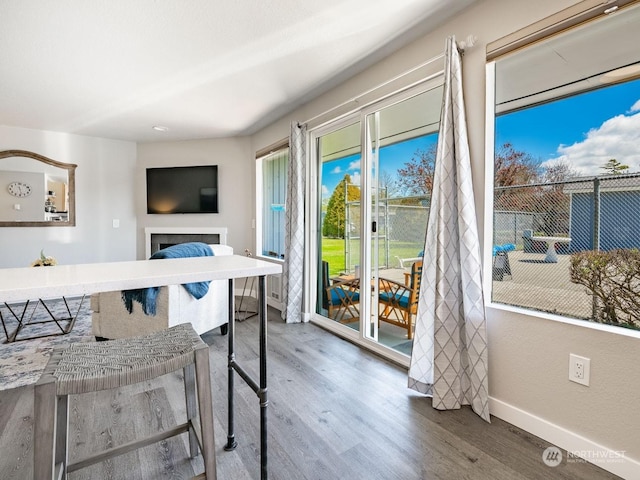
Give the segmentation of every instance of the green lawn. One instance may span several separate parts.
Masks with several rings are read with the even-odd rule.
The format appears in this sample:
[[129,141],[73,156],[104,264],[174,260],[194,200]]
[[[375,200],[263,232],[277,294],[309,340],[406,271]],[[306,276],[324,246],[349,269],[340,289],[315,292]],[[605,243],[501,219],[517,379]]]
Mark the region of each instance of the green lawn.
[[327,261],[329,265],[329,277],[337,276],[340,272],[344,272],[345,268],[345,243],[344,239],[324,238],[323,236],[322,241],[322,260]]
[[[329,276],[333,277],[345,271],[345,239],[340,239],[322,237],[321,243],[321,258],[329,263]],[[398,267],[398,261],[395,257],[406,258],[410,258],[417,257],[419,252],[423,250],[424,245],[413,242],[390,241],[389,248],[388,268]],[[381,267],[387,266],[384,244],[382,241],[380,247],[380,256],[379,263]],[[354,252],[352,259],[359,259],[359,252]],[[357,243],[353,242],[352,247],[358,249]]]

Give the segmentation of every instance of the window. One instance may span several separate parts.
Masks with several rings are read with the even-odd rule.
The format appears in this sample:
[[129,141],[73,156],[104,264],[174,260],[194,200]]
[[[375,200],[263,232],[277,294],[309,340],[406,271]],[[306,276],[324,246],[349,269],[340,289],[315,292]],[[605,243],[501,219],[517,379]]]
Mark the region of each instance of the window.
[[[634,46],[639,38],[634,26],[640,19],[640,8],[632,7],[613,16],[602,18],[497,60],[495,64],[495,108],[491,298],[492,302],[640,330],[640,310],[635,299],[640,293],[640,252],[640,218],[635,214],[640,204],[640,155],[637,151],[640,114],[640,53]],[[635,274],[626,269],[635,265]]]
[[280,259],[284,259],[285,209],[289,147],[283,147],[257,159],[257,172],[258,198],[257,212],[259,212],[257,224],[257,249],[264,256]]

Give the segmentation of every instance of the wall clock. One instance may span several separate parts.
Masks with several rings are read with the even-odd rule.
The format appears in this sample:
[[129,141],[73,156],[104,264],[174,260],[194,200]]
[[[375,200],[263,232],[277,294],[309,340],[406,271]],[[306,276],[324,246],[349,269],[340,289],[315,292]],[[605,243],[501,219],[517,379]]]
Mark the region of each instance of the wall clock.
[[8,192],[12,195],[16,197],[26,197],[30,195],[32,191],[32,189],[30,185],[23,182],[19,182],[11,182],[8,186]]

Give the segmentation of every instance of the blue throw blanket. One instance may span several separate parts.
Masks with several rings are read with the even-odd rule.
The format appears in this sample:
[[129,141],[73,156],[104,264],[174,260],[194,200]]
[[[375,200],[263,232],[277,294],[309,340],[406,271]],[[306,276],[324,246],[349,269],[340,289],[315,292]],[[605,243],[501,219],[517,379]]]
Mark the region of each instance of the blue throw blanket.
[[[158,251],[151,256],[150,260],[158,259],[213,256],[214,254],[210,246],[206,244],[197,242],[186,243],[178,244]],[[156,314],[156,299],[161,287],[151,287],[142,289],[126,290],[122,292],[122,297],[128,312],[132,314],[133,306],[133,301],[140,303],[145,314],[153,316]],[[187,283],[182,285],[194,298],[199,299],[203,297],[208,293],[210,281]]]

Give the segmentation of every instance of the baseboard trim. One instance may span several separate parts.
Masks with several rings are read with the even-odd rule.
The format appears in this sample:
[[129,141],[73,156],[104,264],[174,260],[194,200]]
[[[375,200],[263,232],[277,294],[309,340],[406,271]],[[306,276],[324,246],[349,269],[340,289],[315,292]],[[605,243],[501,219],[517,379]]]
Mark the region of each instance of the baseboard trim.
[[626,479],[636,479],[640,470],[640,462],[627,457],[623,453],[612,450],[566,429],[500,400],[490,397],[490,410],[491,414],[505,421],[545,440],[573,454],[579,455],[581,459],[573,457],[572,461],[587,461],[607,471]]
[[283,306],[282,302],[276,300],[270,297],[267,297],[267,305],[281,311],[283,310]]
[[[281,312],[284,306],[282,302],[275,299],[271,297],[267,296],[266,298],[267,302],[267,306],[275,308]],[[239,288],[234,288],[234,296],[239,297],[243,295],[243,289]],[[255,292],[250,292],[245,290],[244,293],[253,299],[257,299]],[[238,303],[236,300],[236,308],[238,308]]]

